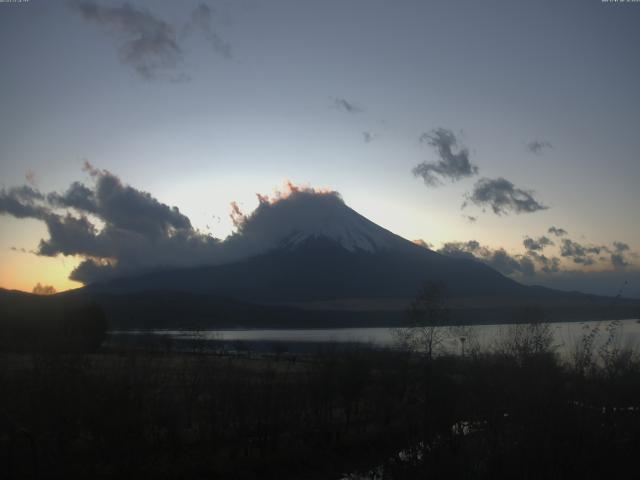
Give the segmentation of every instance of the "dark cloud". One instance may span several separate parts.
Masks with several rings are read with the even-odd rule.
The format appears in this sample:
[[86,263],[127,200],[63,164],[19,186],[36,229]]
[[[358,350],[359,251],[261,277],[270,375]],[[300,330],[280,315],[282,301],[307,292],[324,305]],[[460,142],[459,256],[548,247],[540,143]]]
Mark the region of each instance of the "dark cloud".
[[495,214],[499,215],[506,214],[513,212],[518,214],[523,213],[530,213],[549,208],[536,199],[533,192],[515,187],[513,183],[503,178],[492,179],[486,178],[481,178],[474,186],[472,193],[466,195],[466,200],[463,204],[463,209],[469,202],[481,207],[485,207],[490,206]]
[[365,110],[355,103],[347,100],[343,98],[334,98],[334,107],[343,111],[352,114],[361,113]]
[[[637,253],[632,252],[628,244],[614,240],[612,248],[605,245],[585,245],[567,238],[563,238],[560,247],[560,252],[561,256],[571,259],[574,263],[585,266],[593,265],[600,261],[609,262],[614,269],[621,269],[632,265],[626,255],[637,256]],[[605,257],[601,254],[609,254]]]
[[97,214],[108,223],[117,227],[139,233],[150,238],[164,237],[182,232],[189,233],[192,229],[189,218],[182,214],[177,207],[171,207],[156,200],[150,194],[122,184],[120,179],[104,171],[98,178],[95,192],[98,208]]
[[543,153],[547,149],[552,149],[553,145],[548,141],[534,140],[527,143],[527,149],[532,153],[539,155]]
[[249,215],[242,214],[236,203],[232,204],[232,215],[237,232],[222,241],[192,227],[190,219],[175,208],[160,202],[150,194],[123,183],[118,177],[107,171],[97,169],[87,163],[84,170],[89,173],[92,183],[88,185],[75,181],[66,191],[44,194],[28,186],[17,187],[0,191],[0,214],[7,214],[19,218],[34,218],[43,221],[47,227],[48,237],[42,239],[35,254],[43,256],[77,256],[83,260],[69,277],[84,283],[91,283],[115,277],[141,273],[164,267],[185,267],[225,263],[260,253],[277,245],[284,226],[304,226],[316,220],[308,215],[326,202],[343,202],[336,192],[316,190],[288,184],[286,191],[271,198],[260,195],[260,206]]
[[[640,271],[624,255],[637,256],[626,243],[613,242],[613,248],[601,245],[583,245],[565,238],[560,246],[561,257],[553,255],[545,255],[535,250],[526,250],[525,254],[509,253],[503,248],[493,248],[485,246],[474,240],[463,242],[447,242],[437,252],[454,257],[472,259],[482,262],[506,275],[514,277],[520,281],[531,284],[542,284],[550,287],[571,290],[580,290],[609,295],[616,294],[611,288],[613,278],[617,282],[636,278],[636,288],[640,287]],[[603,267],[584,269],[599,262],[609,262],[609,268],[602,270]],[[563,263],[562,257],[572,260],[571,264]],[[603,253],[610,253],[610,256],[599,257]]]
[[464,218],[470,223],[475,223],[477,221],[477,217],[469,215],[463,215],[463,219]]
[[48,230],[49,238],[41,240],[36,254],[45,256],[70,255],[86,258],[80,270],[71,274],[71,278],[86,281],[102,280],[104,276],[89,277],[91,273],[103,275],[121,275],[161,266],[187,266],[213,262],[222,257],[222,253],[218,247],[219,241],[194,229],[188,218],[176,208],[163,204],[149,194],[122,183],[119,178],[107,171],[98,170],[87,164],[85,169],[90,173],[94,185],[88,186],[76,181],[63,193],[52,192],[46,195],[28,186],[17,187],[0,191],[0,214],[7,214],[19,218],[35,218],[44,222]]
[[0,189],[0,214],[7,214],[19,218],[32,218],[41,219],[45,218],[49,211],[39,203],[45,198],[39,191],[29,186],[25,185],[18,187],[13,187],[8,190]]
[[558,228],[554,226],[550,226],[547,233],[555,235],[557,237],[561,237],[567,235],[567,231],[562,228]]
[[61,194],[54,192],[48,194],[47,199],[50,204],[56,207],[67,207],[90,213],[97,213],[98,209],[95,196],[94,191],[83,184],[79,182],[73,182],[64,194]]
[[234,246],[242,244],[243,248],[253,249],[249,245],[253,243],[274,246],[283,240],[281,236],[283,232],[292,231],[310,231],[317,226],[318,218],[325,216],[328,208],[344,202],[337,192],[328,190],[319,190],[309,187],[301,187],[288,183],[285,192],[277,192],[274,198],[258,194],[259,206],[249,214],[244,214],[236,205],[232,203],[232,219],[237,229],[237,233],[230,243],[236,242]]
[[588,256],[590,257],[574,257],[573,260],[575,263],[580,264],[586,266],[594,265],[596,263],[596,259],[593,259],[595,258]]
[[95,184],[92,189],[79,182],[74,182],[64,194],[52,193],[46,196],[51,205],[72,208],[82,213],[86,213],[95,215],[114,228],[135,232],[150,238],[157,238],[181,231],[188,232],[192,230],[190,220],[175,207],[171,207],[158,201],[149,194],[123,184],[119,178],[107,171],[100,171],[93,168],[90,164],[86,164],[85,168],[95,180]]
[[45,220],[50,237],[48,240],[41,240],[38,250],[38,254],[46,256],[55,256],[59,254],[68,255],[108,256],[112,253],[111,249],[105,246],[98,234],[97,229],[94,224],[90,222],[86,216],[75,217],[69,214],[63,216],[54,214],[49,214]]
[[616,253],[612,253],[610,259],[611,257],[611,262],[615,269],[616,268],[623,268],[629,266],[629,264],[626,260],[622,254]]
[[520,255],[512,256],[503,249],[501,248],[494,251],[490,261],[484,261],[486,263],[502,273],[506,275],[516,274],[520,274],[524,276],[533,276],[535,273],[535,267],[530,258]]
[[613,245],[613,250],[610,255],[611,265],[616,269],[621,269],[630,266],[630,263],[625,256],[625,254],[630,252],[630,248],[628,244],[614,240]]
[[572,259],[574,263],[585,265],[593,265],[597,260],[596,256],[600,254],[603,251],[608,251],[607,247],[603,246],[588,245],[584,245],[567,238],[561,240],[560,251],[561,256]]
[[505,249],[501,248],[493,249],[482,245],[474,240],[464,242],[449,242],[444,244],[438,251],[438,252],[451,257],[460,258],[472,259],[480,261],[497,270],[505,275],[510,275],[531,276],[535,274],[535,266],[532,260],[528,256],[518,254],[514,255],[508,253]]
[[473,240],[465,242],[447,242],[437,251],[440,253],[449,256],[459,258],[476,259],[475,253],[479,252],[481,247],[478,241]]
[[122,273],[118,268],[107,261],[103,261],[95,259],[86,259],[79,264],[73,271],[70,276],[70,279],[83,283],[88,284],[117,277]]
[[536,239],[528,237],[523,240],[523,245],[527,251],[541,251],[547,246],[554,245],[554,242],[545,236],[541,236]]
[[[422,134],[419,141],[435,148],[440,159],[435,162],[423,162],[417,165],[411,170],[415,177],[421,177],[426,185],[432,187],[436,187],[443,184],[446,179],[452,182],[458,181],[463,178],[472,176],[478,174],[478,167],[472,164],[469,159],[469,153],[468,149],[461,145],[453,132],[450,130],[440,127],[435,129],[430,132]],[[454,149],[458,149],[457,153],[454,153]]]
[[602,250],[606,250],[608,247],[597,245],[583,245],[579,243],[567,238],[563,238],[560,247],[560,254],[564,257],[582,257],[593,254],[598,255]]
[[[48,237],[41,240],[35,254],[45,256],[70,255],[82,260],[70,277],[86,284],[114,277],[141,273],[164,267],[185,267],[225,263],[261,253],[282,243],[282,231],[307,231],[316,224],[315,217],[343,200],[337,192],[296,186],[289,183],[286,190],[270,198],[259,194],[259,206],[249,214],[244,214],[236,204],[232,204],[232,217],[237,231],[222,241],[194,228],[188,217],[177,208],[164,204],[150,194],[126,184],[118,177],[107,171],[97,169],[87,163],[84,168],[91,178],[89,183],[74,182],[64,191],[45,194],[28,185],[0,190],[0,213],[20,218],[36,218],[46,225]],[[541,255],[543,248],[552,245],[551,240],[544,236],[526,238],[523,243],[527,250],[524,254],[510,253],[503,248],[490,248],[475,241],[446,243],[438,252],[446,255],[479,260],[505,274],[528,280],[539,274],[561,274],[565,272],[558,257]],[[615,241],[612,246],[582,244],[564,237],[558,247],[562,258],[569,259],[574,267],[607,262],[612,270],[634,271],[629,258],[637,256],[626,243]],[[424,241],[415,241],[428,249],[433,247]]]
[[631,250],[628,244],[622,242],[615,241],[613,242],[614,250],[618,253],[620,253]]
[[183,53],[177,41],[175,30],[171,25],[146,11],[140,10],[128,3],[124,3],[120,6],[105,6],[90,0],[71,0],[68,4],[86,20],[97,24],[105,28],[118,37],[119,44],[118,48],[121,61],[131,67],[144,78],[149,79],[155,78],[162,72],[174,70],[183,58]]
[[528,250],[527,254],[534,262],[539,267],[540,271],[548,274],[551,273],[556,273],[560,272],[560,258],[553,256],[554,257],[549,257],[532,250]]
[[202,33],[207,41],[211,46],[214,52],[228,59],[232,57],[231,45],[227,42],[223,40],[213,27],[213,10],[207,5],[201,2],[193,11],[185,29],[187,32],[198,31]]

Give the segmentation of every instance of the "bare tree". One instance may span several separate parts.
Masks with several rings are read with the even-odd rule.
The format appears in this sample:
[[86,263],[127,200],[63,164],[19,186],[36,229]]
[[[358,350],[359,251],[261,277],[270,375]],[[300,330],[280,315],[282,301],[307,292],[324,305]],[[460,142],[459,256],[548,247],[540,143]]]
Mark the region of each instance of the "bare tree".
[[515,357],[520,361],[522,361],[533,356],[552,353],[554,349],[553,344],[553,331],[551,326],[548,322],[544,322],[542,311],[539,306],[526,306],[522,313],[522,322],[507,326],[506,330],[501,330],[498,338],[496,341],[496,351],[500,353]]
[[394,334],[401,347],[414,351],[424,353],[428,359],[432,358],[434,353],[442,344],[447,336],[447,331],[445,327],[449,322],[449,310],[447,306],[446,289],[442,283],[426,282],[422,286],[417,296],[410,304],[407,311],[407,322],[403,327],[395,329]]

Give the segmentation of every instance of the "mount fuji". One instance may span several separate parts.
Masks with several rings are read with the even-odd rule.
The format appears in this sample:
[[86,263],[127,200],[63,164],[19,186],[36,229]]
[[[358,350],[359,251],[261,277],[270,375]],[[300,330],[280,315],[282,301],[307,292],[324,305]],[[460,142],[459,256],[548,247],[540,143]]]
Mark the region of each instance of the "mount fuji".
[[297,190],[286,197],[271,201],[263,198],[255,213],[237,220],[238,232],[224,242],[221,248],[229,250],[229,257],[237,260],[193,268],[167,268],[140,275],[88,286],[89,290],[108,292],[123,292],[153,290],[185,291],[218,295],[249,301],[273,303],[330,300],[345,298],[377,298],[412,297],[425,281],[443,282],[451,295],[510,295],[527,291],[525,287],[483,264],[472,260],[450,258],[413,243],[387,230],[354,211],[334,192],[320,193],[313,191]]
[[259,207],[249,216],[239,214],[235,220],[239,231],[221,243],[221,248],[228,249],[231,260],[214,265],[184,268],[165,268],[139,275],[89,285],[81,289],[82,294],[91,296],[110,309],[114,304],[127,305],[121,313],[136,303],[143,312],[156,311],[155,315],[175,318],[210,317],[213,311],[228,310],[228,302],[281,310],[272,311],[268,318],[301,317],[300,312],[315,312],[314,324],[323,324],[321,312],[331,311],[333,318],[358,318],[357,323],[381,323],[403,311],[425,282],[437,282],[443,284],[460,318],[513,319],[514,313],[531,304],[578,309],[583,313],[594,308],[584,294],[560,292],[541,287],[522,285],[478,261],[448,257],[413,243],[381,227],[348,207],[337,193],[296,189],[286,196],[272,200],[262,197]]

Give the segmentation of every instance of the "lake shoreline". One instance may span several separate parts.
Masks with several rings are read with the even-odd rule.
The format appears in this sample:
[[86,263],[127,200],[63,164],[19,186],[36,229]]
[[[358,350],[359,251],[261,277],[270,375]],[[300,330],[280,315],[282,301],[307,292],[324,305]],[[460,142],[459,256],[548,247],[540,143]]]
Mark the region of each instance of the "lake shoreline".
[[[204,332],[219,332],[256,331],[271,330],[275,331],[284,330],[292,330],[288,327],[249,327],[239,326],[235,328],[206,328],[196,329],[184,327],[168,328],[141,328],[123,329],[123,328],[108,330],[108,334],[133,333],[174,332],[199,331]],[[402,325],[394,324],[387,325],[357,325],[331,326],[301,326],[294,329],[297,330],[306,331],[323,330],[344,330],[356,328],[387,328],[389,329],[402,328]],[[502,322],[480,321],[473,323],[465,323],[437,324],[433,326],[444,328],[447,327],[467,327],[497,325],[517,325],[529,323],[525,321],[519,322],[510,322],[506,321]],[[640,318],[634,318],[630,318],[585,320],[578,319],[556,320],[543,321],[542,323],[556,324],[567,323],[580,323],[593,322],[608,323],[614,321],[619,321],[628,322],[633,321],[640,322]]]
[[[200,349],[215,351],[249,351],[257,353],[310,353],[327,348],[342,349],[355,349],[365,347],[384,349],[396,349],[400,347],[396,328],[377,327],[346,328],[302,329],[225,329],[193,330],[188,329],[124,330],[110,331],[107,345],[160,349],[177,348],[184,351]],[[481,325],[461,325],[438,327],[443,335],[442,350],[447,353],[461,352],[463,347],[460,339],[464,337],[467,350],[472,348],[490,351],[496,342],[512,335],[512,331],[528,324],[518,324],[494,323]],[[607,341],[609,333],[608,328],[613,321],[598,321],[548,322],[554,346],[560,354],[569,354],[583,338],[593,332],[596,344]],[[615,320],[614,340],[621,346],[635,348],[640,344],[640,323],[635,319]]]

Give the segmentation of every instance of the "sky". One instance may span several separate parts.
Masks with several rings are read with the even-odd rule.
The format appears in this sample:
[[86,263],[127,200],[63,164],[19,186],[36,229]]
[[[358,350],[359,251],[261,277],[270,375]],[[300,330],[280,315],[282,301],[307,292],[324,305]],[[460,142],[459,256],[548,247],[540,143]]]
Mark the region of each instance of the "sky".
[[[230,203],[249,213],[261,204],[256,196],[288,188],[285,183],[338,192],[351,208],[395,233],[451,255],[472,255],[522,282],[614,295],[623,287],[625,296],[640,297],[640,189],[640,108],[639,3],[594,0],[530,1],[291,0],[159,1],[30,0],[0,4],[0,287],[31,291],[38,283],[61,290],[82,286],[73,270],[88,260],[113,261],[114,253],[91,252],[56,243],[67,217],[90,219],[97,236],[102,228],[171,238],[176,232],[198,245],[236,233]],[[105,189],[149,207],[158,214],[159,233],[125,224],[104,199]],[[80,181],[97,203],[82,210],[64,195]],[[30,214],[15,213],[28,205]]]

